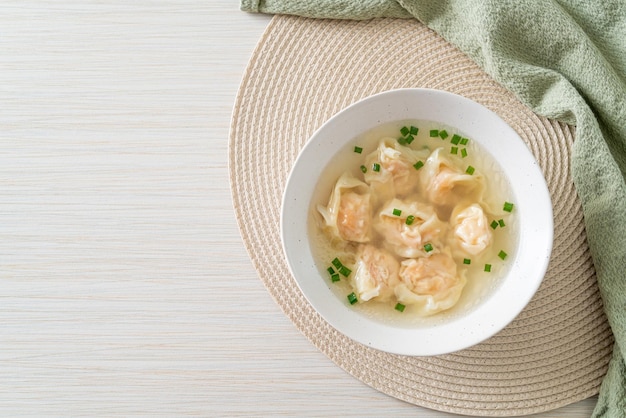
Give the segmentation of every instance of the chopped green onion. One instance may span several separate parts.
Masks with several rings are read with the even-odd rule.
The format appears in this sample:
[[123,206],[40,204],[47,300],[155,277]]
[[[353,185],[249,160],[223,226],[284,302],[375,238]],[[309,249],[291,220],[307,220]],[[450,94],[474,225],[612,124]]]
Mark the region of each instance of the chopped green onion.
[[418,170],[424,166],[424,163],[422,161],[418,161],[412,166],[417,170]]
[[433,247],[431,243],[428,243],[424,245],[424,250],[427,252],[431,252],[433,249]]
[[467,145],[467,144],[469,140],[468,138],[464,137],[462,139],[461,137],[460,144],[463,145]]
[[456,146],[452,147],[451,146],[451,150],[450,153],[456,155],[458,154],[458,147],[454,147]]
[[398,302],[395,306],[395,310],[400,311],[398,312],[402,312],[404,311],[406,306],[403,304]]
[[413,224],[414,220],[415,220],[415,216],[411,215],[409,215],[406,219],[405,223],[407,224],[405,225],[409,225]]
[[461,139],[461,136],[457,135],[459,134],[454,134],[451,139],[451,143],[455,145],[458,145]]
[[505,260],[507,256],[507,253],[502,250],[498,253],[498,257],[502,259],[503,260]]
[[505,202],[503,208],[504,211],[511,212],[513,210],[514,204],[509,202]]
[[410,131],[408,127],[404,126],[400,129],[400,131],[403,136],[407,136],[408,135]]
[[358,302],[358,300],[356,294],[353,292],[348,295],[347,294],[347,298],[350,304],[353,305]]
[[492,221],[490,225],[494,230],[498,227],[499,223],[495,220],[493,221]]
[[470,166],[467,167],[466,172],[467,174],[472,175],[474,173],[475,169],[474,167],[470,165]]
[[350,275],[351,271],[350,269],[344,266],[342,266],[338,269],[339,271],[339,273],[345,277],[347,277]]
[[[340,278],[339,276],[332,267],[328,267],[327,270],[330,275],[331,279],[332,282],[336,282],[340,280]],[[339,261],[338,258],[337,261]]]
[[380,170],[380,164],[376,163],[374,163],[372,167],[372,170],[376,172],[379,172]]
[[363,165],[361,165],[360,168],[363,173],[366,173],[367,172],[367,168]]
[[462,158],[463,158],[467,157],[468,153],[467,155],[467,150],[464,148],[461,149],[461,154]]
[[439,137],[443,140],[444,140],[449,136],[446,130],[441,130],[443,131],[439,131]]
[[[349,276],[351,272],[351,270],[342,264],[340,260],[336,258],[331,262],[333,265],[338,271],[341,274],[345,277]],[[331,271],[332,267],[329,267],[328,270],[331,275],[331,279],[334,274],[336,274],[333,270],[332,274]],[[337,280],[332,280],[335,281]]]
[[491,272],[491,264],[485,264],[484,269],[485,272]]
[[436,129],[432,129],[434,130],[430,130],[430,137],[438,137],[439,135],[439,131]]
[[354,148],[354,152],[360,154],[362,153],[363,149],[363,148],[356,146]]
[[419,130],[417,127],[413,126],[411,126],[410,129],[410,134],[413,135],[417,135]]
[[464,258],[463,263],[464,264],[468,265],[471,264],[471,259]]
[[498,223],[500,227],[504,227],[505,225],[505,223],[503,219],[499,219],[501,220],[498,220]]
[[394,208],[393,211],[393,215],[396,216],[400,216],[402,212],[400,209]]
[[412,135],[408,135],[405,139],[405,140],[407,144],[411,144],[413,141],[414,140],[414,136]]
[[331,263],[338,269],[339,269],[343,266],[341,262],[338,258],[335,258]]
[[398,143],[401,145],[406,145],[407,143],[407,142],[406,138],[402,137],[401,137],[399,138],[398,139]]

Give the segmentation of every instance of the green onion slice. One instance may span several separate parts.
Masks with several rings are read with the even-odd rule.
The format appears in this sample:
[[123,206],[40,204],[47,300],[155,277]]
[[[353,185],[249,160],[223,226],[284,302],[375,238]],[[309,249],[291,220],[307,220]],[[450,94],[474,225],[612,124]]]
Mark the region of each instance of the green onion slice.
[[441,130],[443,131],[439,131],[439,137],[443,140],[444,140],[449,136],[446,130]]
[[356,146],[354,148],[354,152],[360,154],[362,153],[363,149],[362,147]]
[[505,202],[503,208],[503,210],[508,212],[512,212],[513,208],[514,208],[514,204],[509,202]]
[[353,305],[358,302],[358,300],[356,294],[353,292],[348,295],[347,294],[347,298],[350,304]]
[[361,164],[360,168],[363,173],[366,173],[367,171],[367,170],[366,166],[362,165]]
[[406,225],[412,225],[415,219],[415,216],[411,215],[409,215],[406,219],[405,221]]
[[395,308],[394,309],[400,312],[402,312],[404,311],[406,306],[403,304],[398,302],[395,306]]
[[463,264],[469,265],[470,263],[471,265],[471,259],[465,258],[463,260]]
[[485,272],[491,272],[491,264],[485,264],[484,269]]
[[398,138],[398,143],[402,145],[406,145],[407,143],[407,139],[403,137],[399,137],[401,138]]
[[407,144],[411,144],[414,140],[414,136],[412,135],[408,135],[405,139],[405,140]]
[[394,208],[393,211],[393,215],[396,216],[401,216],[402,211],[400,209]]
[[[344,266],[338,258],[336,258],[330,263],[336,268],[339,273],[345,277],[347,277],[350,275],[351,271],[348,267]],[[331,279],[333,275],[333,274],[337,274],[333,271],[331,274]],[[330,268],[328,270],[330,274],[331,267],[329,267]],[[335,281],[337,280],[332,280]]]
[[498,223],[500,227],[504,227],[505,225],[505,223],[503,219],[499,219],[501,220],[498,220]]
[[467,155],[467,150],[464,148],[461,149],[461,154],[462,158],[463,158],[467,157],[468,153]]
[[376,172],[379,172],[380,170],[380,164],[376,163],[374,163],[372,167],[372,170]]
[[410,131],[408,127],[404,126],[400,129],[400,131],[403,136],[407,136],[408,135]]
[[327,269],[328,273],[332,276],[334,273],[335,275],[335,271],[332,267],[328,267]]
[[498,257],[502,259],[503,260],[505,260],[507,256],[507,253],[502,250],[498,253]]
[[422,161],[418,161],[412,166],[417,170],[418,170],[424,166],[424,162]]
[[495,220],[493,221],[492,221],[490,225],[494,230],[498,227],[499,223]]
[[475,172],[475,168],[471,165],[467,167],[466,172],[467,174],[471,175]]
[[458,147],[454,146],[452,147],[451,148],[450,153],[456,155],[458,154]]
[[431,252],[433,249],[433,247],[431,243],[428,243],[424,245],[424,250],[427,252]]
[[460,144],[463,145],[467,145],[467,144],[469,140],[468,138],[464,137],[462,139],[461,137]]
[[461,139],[461,136],[457,135],[459,134],[454,134],[451,139],[451,143],[455,145],[458,145]]
[[411,126],[410,129],[410,134],[413,135],[417,135],[419,130],[417,127],[413,126]]
[[439,135],[439,131],[436,129],[432,129],[434,130],[430,130],[430,137],[438,137]]
[[339,274],[336,273],[331,276],[331,281],[334,283],[340,281],[340,277]]
[[348,277],[350,275],[351,271],[350,269],[344,266],[341,266],[338,270],[340,274],[344,276],[344,277]]

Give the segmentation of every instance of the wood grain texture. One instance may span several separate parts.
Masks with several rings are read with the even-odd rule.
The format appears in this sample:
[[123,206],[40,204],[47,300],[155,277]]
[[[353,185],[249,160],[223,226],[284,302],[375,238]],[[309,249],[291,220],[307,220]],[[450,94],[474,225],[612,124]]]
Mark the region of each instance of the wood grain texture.
[[[240,238],[233,214],[227,172],[227,144],[230,116],[237,89],[249,56],[270,18],[239,12],[237,2],[186,1],[3,1],[0,5],[0,416],[400,416],[449,417],[454,416],[409,405],[380,393],[349,376],[312,346],[283,315],[256,277]],[[596,400],[592,398],[536,417],[588,417]]]

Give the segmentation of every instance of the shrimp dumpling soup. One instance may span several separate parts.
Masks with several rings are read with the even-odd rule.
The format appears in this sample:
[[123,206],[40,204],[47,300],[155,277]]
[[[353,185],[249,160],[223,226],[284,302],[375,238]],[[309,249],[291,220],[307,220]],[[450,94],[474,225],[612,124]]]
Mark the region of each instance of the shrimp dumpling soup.
[[345,148],[329,164],[313,198],[308,221],[314,259],[336,295],[352,308],[380,321],[413,326],[448,320],[475,307],[495,289],[508,268],[508,263],[517,246],[517,227],[513,199],[507,182],[495,160],[474,141],[450,127],[427,121],[412,120],[384,125],[349,140]]

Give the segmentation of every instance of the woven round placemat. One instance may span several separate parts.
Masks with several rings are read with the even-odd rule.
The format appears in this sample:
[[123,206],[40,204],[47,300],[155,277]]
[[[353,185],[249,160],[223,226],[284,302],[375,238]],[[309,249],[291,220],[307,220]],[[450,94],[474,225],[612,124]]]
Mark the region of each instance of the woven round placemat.
[[[575,134],[569,126],[537,116],[482,71],[469,58],[425,26],[414,20],[377,19],[366,21],[317,20],[276,15],[271,22],[251,58],[238,93],[232,119],[229,147],[230,176],[234,206],[244,243],[263,283],[287,316],[308,339],[338,365],[359,380],[388,395],[421,406],[459,414],[489,416],[512,416],[547,411],[597,394],[611,354],[613,338],[604,315],[585,232],[581,207],[570,174],[570,153]],[[555,240],[552,258],[544,282],[526,309],[502,332],[475,347],[451,354],[433,357],[413,357],[388,354],[360,345],[337,332],[316,313],[300,292],[286,265],[280,242],[279,219],[281,199],[287,177],[296,156],[312,133],[335,113],[364,97],[386,90],[405,87],[426,87],[450,91],[478,102],[499,114],[526,142],[544,172],[553,201],[555,221]]]

